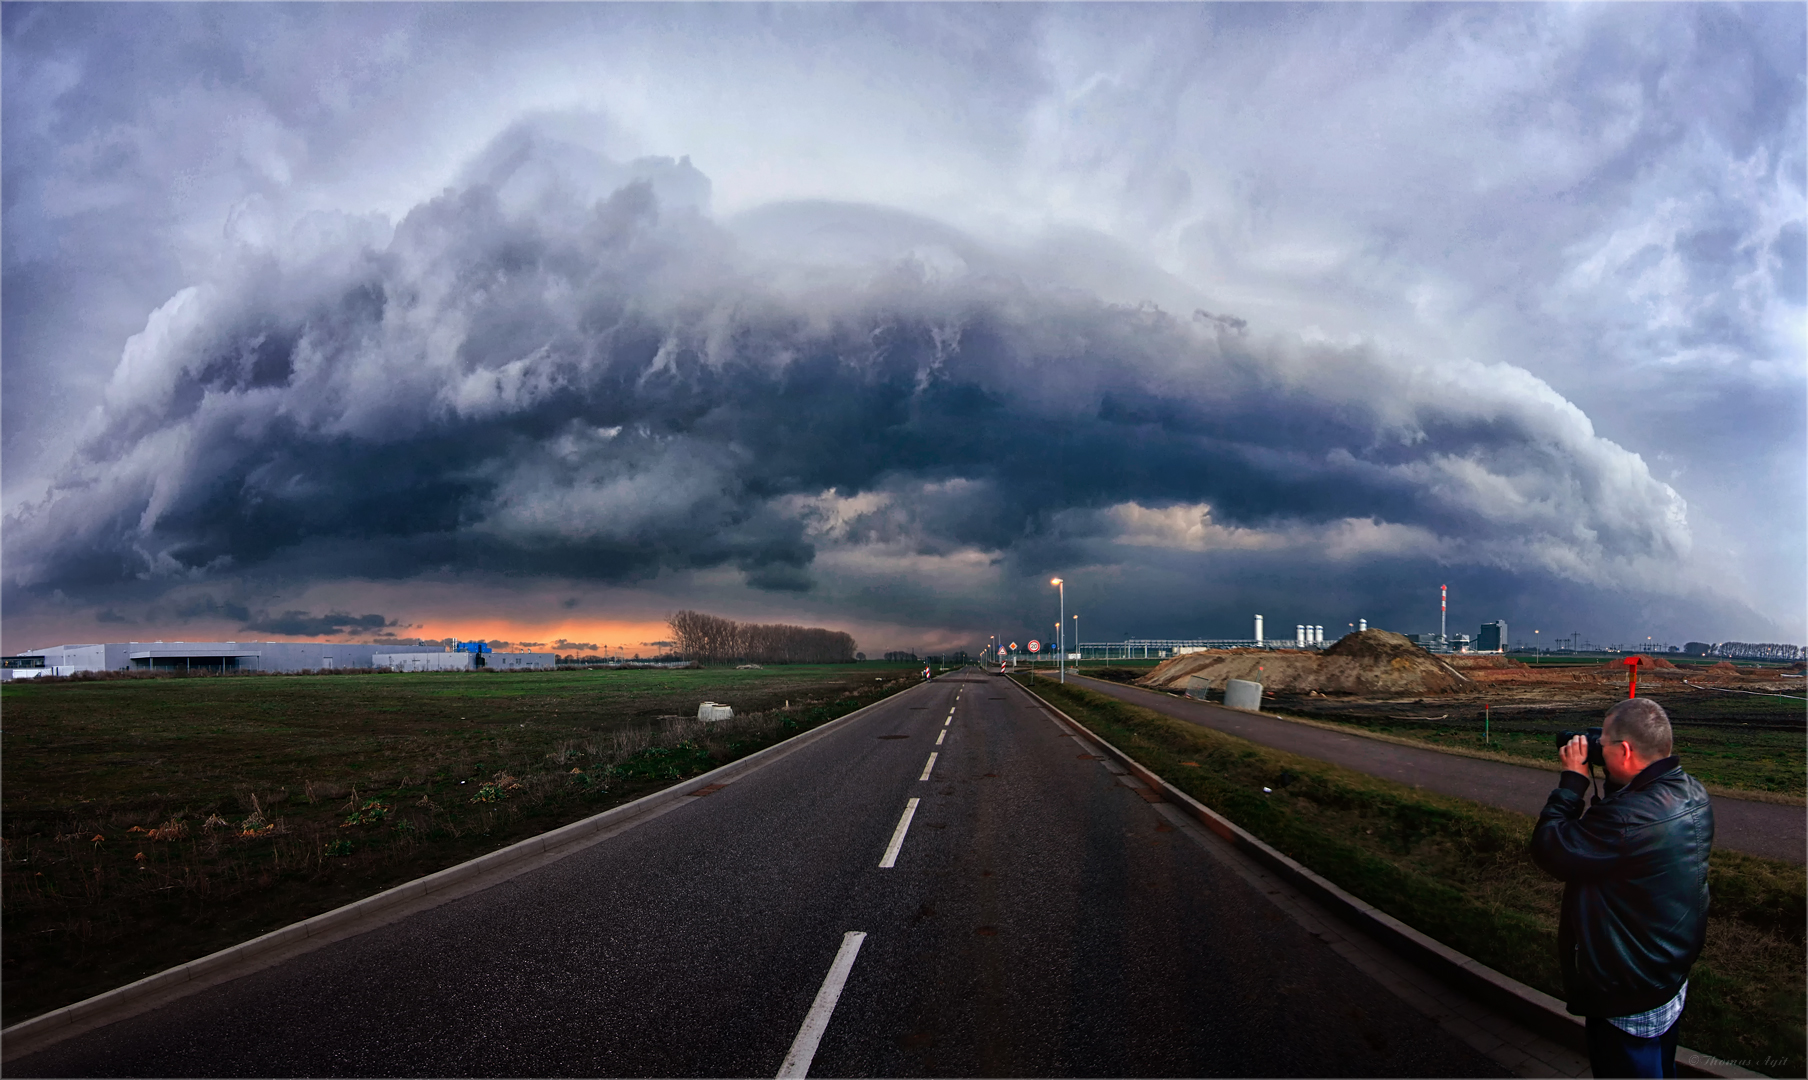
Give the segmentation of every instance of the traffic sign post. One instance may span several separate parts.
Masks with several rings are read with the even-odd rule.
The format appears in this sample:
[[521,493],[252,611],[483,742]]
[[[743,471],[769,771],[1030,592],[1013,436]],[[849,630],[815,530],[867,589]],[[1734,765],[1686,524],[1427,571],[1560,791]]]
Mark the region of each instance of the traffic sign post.
[[1630,675],[1628,698],[1636,697],[1638,667],[1643,663],[1644,658],[1639,656],[1625,657],[1621,662],[1628,667]]

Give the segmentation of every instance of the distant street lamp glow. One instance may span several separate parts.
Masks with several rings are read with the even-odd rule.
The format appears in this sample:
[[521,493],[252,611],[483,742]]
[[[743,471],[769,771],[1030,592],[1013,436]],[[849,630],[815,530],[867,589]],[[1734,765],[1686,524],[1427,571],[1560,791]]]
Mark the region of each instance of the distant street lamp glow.
[[1061,618],[1057,626],[1057,637],[1059,681],[1064,684],[1065,680],[1065,658],[1067,651],[1065,647],[1065,626],[1066,620],[1064,598],[1064,579],[1056,577],[1050,580],[1050,584],[1060,589],[1060,608]]

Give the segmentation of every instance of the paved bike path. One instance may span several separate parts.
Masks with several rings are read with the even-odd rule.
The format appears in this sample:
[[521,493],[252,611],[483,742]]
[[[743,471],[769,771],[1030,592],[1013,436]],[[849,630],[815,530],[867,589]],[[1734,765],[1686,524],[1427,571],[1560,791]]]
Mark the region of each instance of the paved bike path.
[[[1111,682],[1069,674],[1088,689],[1180,719],[1230,733],[1254,742],[1332,763],[1400,783],[1531,815],[1539,813],[1557,782],[1556,770],[1545,770],[1415,748]],[[1713,796],[1716,846],[1798,864],[1808,863],[1808,811],[1800,807]],[[1685,770],[1688,764],[1686,748],[1682,755]]]

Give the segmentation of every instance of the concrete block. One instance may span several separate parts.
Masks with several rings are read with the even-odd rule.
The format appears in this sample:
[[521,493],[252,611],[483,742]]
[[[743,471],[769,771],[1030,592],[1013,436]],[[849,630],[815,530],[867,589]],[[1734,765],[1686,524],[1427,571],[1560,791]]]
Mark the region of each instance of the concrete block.
[[1227,680],[1224,703],[1227,707],[1259,712],[1263,687],[1260,683],[1245,680],[1232,679]]

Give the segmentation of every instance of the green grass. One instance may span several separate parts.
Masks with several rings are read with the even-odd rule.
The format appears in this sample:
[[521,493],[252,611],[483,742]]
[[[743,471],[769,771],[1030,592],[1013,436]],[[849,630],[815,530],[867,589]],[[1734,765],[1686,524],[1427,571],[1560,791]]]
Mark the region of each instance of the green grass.
[[[646,794],[841,715],[918,681],[894,664],[734,669],[173,677],[7,683],[3,692],[3,880],[0,899],[3,1023],[17,1022]],[[700,700],[733,704],[736,720],[703,726],[693,719]]]
[[[1687,770],[1705,784],[1731,790],[1745,790],[1801,798],[1808,792],[1808,721],[1804,721],[1804,703],[1772,698],[1659,688],[1645,694],[1663,705],[1671,716],[1676,747]],[[1490,715],[1484,730],[1483,709],[1474,703],[1366,703],[1276,694],[1270,709],[1276,712],[1419,741],[1435,747],[1488,751],[1547,767],[1554,762],[1557,733],[1601,725],[1601,708],[1503,709]]]
[[[1555,944],[1562,885],[1539,871],[1527,853],[1533,818],[1418,790],[1173,719],[1075,686],[1037,680],[1036,691],[1196,799],[1335,883],[1449,946],[1540,990],[1563,997]],[[1773,1075],[1801,1075],[1804,1063],[1805,986],[1804,922],[1808,920],[1808,872],[1794,865],[1718,850],[1711,858],[1708,943],[1694,971],[1680,1038],[1690,1048],[1731,1060],[1787,1059],[1788,1068]]]

